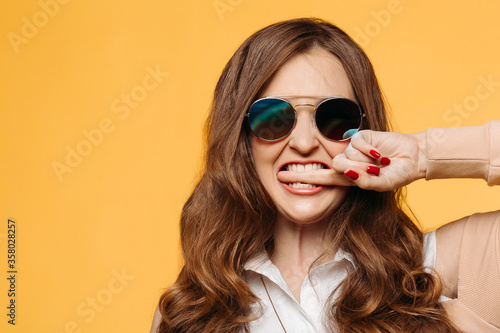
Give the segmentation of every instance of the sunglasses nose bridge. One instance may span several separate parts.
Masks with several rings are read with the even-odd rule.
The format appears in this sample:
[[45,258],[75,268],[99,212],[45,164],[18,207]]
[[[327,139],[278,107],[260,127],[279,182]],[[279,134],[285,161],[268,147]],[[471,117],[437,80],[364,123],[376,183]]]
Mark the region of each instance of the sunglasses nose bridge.
[[308,103],[305,103],[301,104],[297,104],[294,106],[293,107],[296,112],[296,118],[297,116],[297,108],[300,107],[311,107],[312,109],[311,117],[313,124],[313,125],[317,130],[316,122],[314,121],[316,110],[316,105]]
[[[316,105],[308,103],[302,103],[300,104],[296,104],[292,106],[295,111],[295,122],[294,127],[291,133],[295,130],[294,141],[299,146],[310,146],[314,140],[313,141],[314,133],[318,129],[314,120],[316,111]],[[304,108],[301,111],[300,108]],[[302,120],[298,119],[302,118]]]
[[316,106],[312,104],[296,104],[294,107],[295,110],[297,110],[297,107],[308,106],[313,108],[314,111],[316,108]]

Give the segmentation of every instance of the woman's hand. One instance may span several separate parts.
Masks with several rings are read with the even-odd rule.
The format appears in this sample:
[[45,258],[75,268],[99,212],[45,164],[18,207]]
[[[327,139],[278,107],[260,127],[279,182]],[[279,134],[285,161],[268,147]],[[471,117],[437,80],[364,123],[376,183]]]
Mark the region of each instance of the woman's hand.
[[425,176],[425,132],[410,135],[393,132],[379,132],[367,130],[358,132],[353,138],[343,154],[336,155],[332,163],[333,170],[350,178],[354,185],[366,189],[380,191],[387,191],[397,189]]
[[350,143],[343,154],[336,155],[332,162],[332,169],[326,169],[302,173],[298,173],[285,171],[278,174],[278,178],[282,181],[293,182],[302,182],[320,185],[329,185],[358,186],[364,189],[379,191],[389,191],[399,188],[425,176],[426,167],[425,162],[425,132],[414,134],[403,134],[392,132],[381,132],[366,130],[357,133],[353,136]]

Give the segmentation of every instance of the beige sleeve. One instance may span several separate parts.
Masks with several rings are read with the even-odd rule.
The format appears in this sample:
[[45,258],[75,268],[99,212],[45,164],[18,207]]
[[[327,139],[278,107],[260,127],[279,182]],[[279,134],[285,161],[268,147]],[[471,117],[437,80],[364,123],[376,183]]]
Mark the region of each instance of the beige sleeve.
[[151,328],[150,333],[157,333],[157,331],[161,321],[161,316],[158,306],[155,311]]
[[426,148],[427,163],[426,179],[457,178],[481,178],[487,181],[488,185],[500,185],[500,121],[492,121],[482,126],[472,127],[440,128],[431,128],[427,129]]
[[481,213],[472,215],[468,220],[463,231],[462,245],[460,253],[458,288],[458,299],[471,310],[489,323],[500,329],[500,211],[495,212]]
[[454,322],[466,332],[500,332],[500,211],[484,213],[478,213],[447,225],[439,229],[437,233],[437,258],[436,269],[442,278],[444,284],[443,289],[445,295],[454,299],[443,303]]

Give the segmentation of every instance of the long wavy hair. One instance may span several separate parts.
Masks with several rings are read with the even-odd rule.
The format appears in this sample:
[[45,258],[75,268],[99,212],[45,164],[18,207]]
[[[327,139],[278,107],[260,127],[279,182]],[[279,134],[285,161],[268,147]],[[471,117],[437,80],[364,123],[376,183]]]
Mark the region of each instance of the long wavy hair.
[[[157,332],[237,332],[248,331],[248,323],[257,317],[253,305],[260,301],[245,282],[244,264],[265,246],[269,252],[273,250],[273,232],[277,211],[256,173],[251,152],[248,128],[245,123],[245,113],[262,88],[276,70],[294,55],[316,48],[322,48],[341,60],[358,102],[366,113],[365,128],[380,131],[390,130],[382,94],[370,61],[360,47],[345,33],[334,25],[319,19],[295,19],[274,24],[255,33],[244,42],[226,65],[216,86],[210,113],[206,123],[206,148],[204,172],[182,210],[181,221],[181,240],[184,265],[175,283],[161,296],[159,307],[162,320]],[[325,237],[331,245],[330,255],[341,248],[353,255],[355,268],[341,284],[337,293],[332,292],[327,311],[326,325],[329,329],[344,332],[457,332],[438,300],[441,293],[440,279],[425,271],[423,265],[423,233],[402,210],[400,191],[378,193],[351,187],[343,202],[331,218]]]

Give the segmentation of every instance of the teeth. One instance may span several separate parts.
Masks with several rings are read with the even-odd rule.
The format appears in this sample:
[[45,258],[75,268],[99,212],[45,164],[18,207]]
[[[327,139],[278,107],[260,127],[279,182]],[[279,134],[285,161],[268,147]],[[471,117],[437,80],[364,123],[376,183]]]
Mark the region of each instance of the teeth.
[[298,172],[311,171],[315,170],[324,169],[324,165],[320,163],[299,164],[298,164],[291,163],[286,165],[286,171],[294,171]]
[[304,183],[288,183],[289,186],[295,188],[315,188],[318,186],[316,185]]
[[[286,165],[285,169],[286,171],[305,172],[317,170],[325,168],[323,164],[319,163],[299,164],[291,163]],[[316,185],[305,183],[288,183],[289,186],[295,188],[315,188],[318,186]]]

